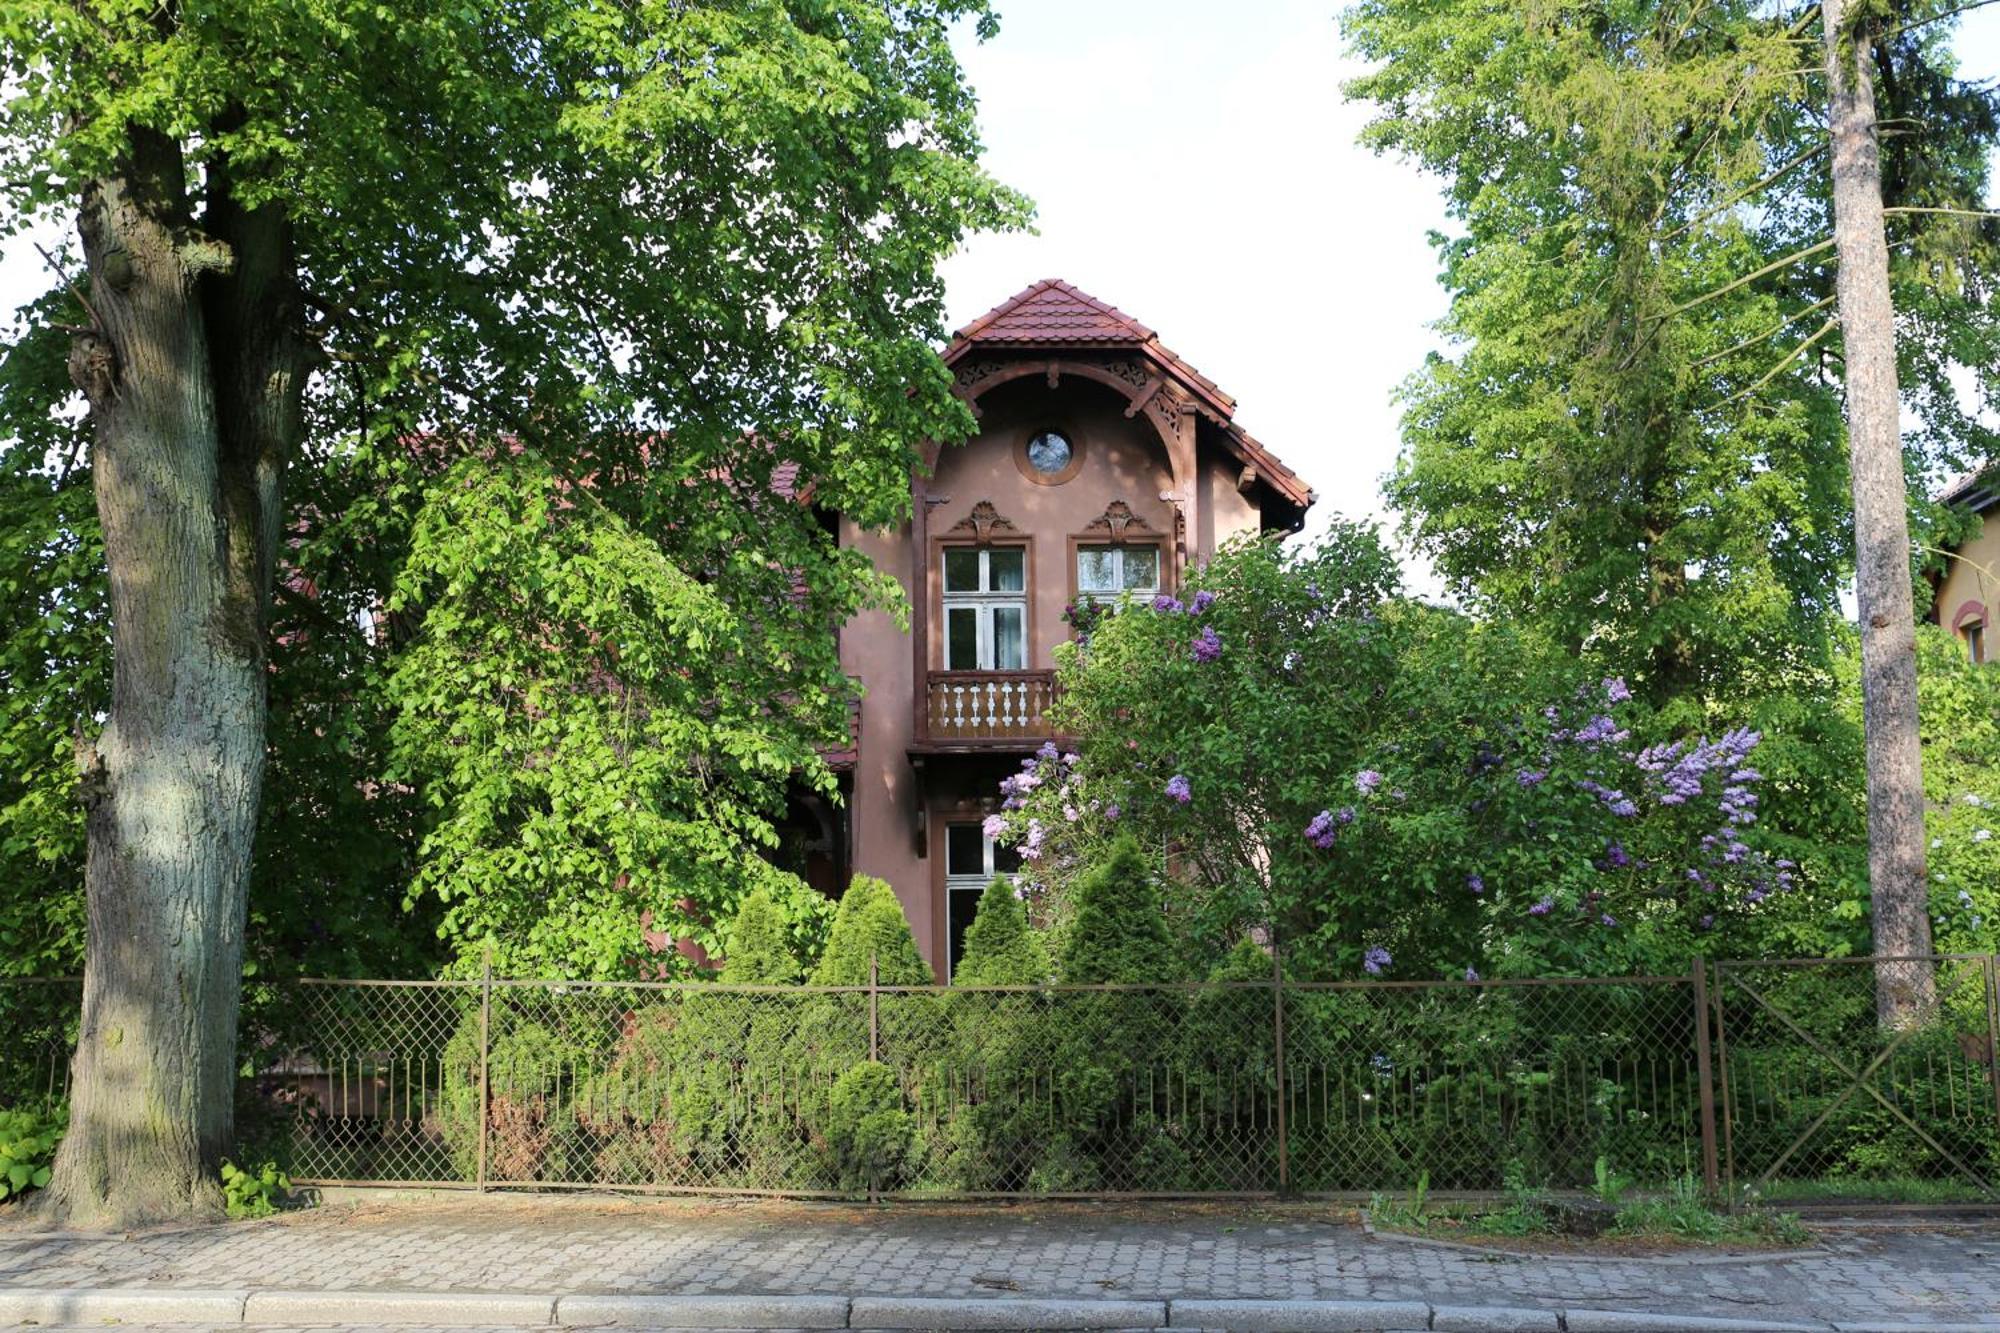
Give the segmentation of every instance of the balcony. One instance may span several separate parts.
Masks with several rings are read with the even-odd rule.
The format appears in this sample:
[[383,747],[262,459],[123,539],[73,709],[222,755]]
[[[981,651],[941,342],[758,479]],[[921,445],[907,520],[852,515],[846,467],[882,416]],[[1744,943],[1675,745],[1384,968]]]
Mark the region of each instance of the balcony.
[[927,749],[988,748],[1004,749],[1050,737],[1052,730],[1043,715],[1054,694],[1054,671],[1043,670],[1008,671],[934,671],[927,674],[927,702],[923,713],[924,731],[917,741]]

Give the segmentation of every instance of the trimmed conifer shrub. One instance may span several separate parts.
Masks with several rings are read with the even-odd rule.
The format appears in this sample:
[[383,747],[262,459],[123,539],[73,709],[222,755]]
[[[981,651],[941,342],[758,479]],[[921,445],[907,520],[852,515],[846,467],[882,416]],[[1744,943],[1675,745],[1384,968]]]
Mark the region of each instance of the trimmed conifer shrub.
[[812,975],[812,984],[824,986],[861,986],[869,984],[871,956],[876,961],[880,985],[917,986],[932,984],[935,977],[919,951],[902,908],[892,888],[883,880],[866,875],[854,877],[838,906],[826,949]]
[[964,952],[952,980],[958,986],[1035,985],[1045,983],[1050,977],[1049,958],[1041,940],[1029,924],[1024,908],[1008,878],[996,876],[983,892],[974,920],[965,935]]
[[800,968],[786,941],[784,920],[775,902],[763,888],[752,890],[742,901],[730,932],[721,977],[725,983],[744,985],[791,985],[799,980]]
[[1061,956],[1061,979],[1065,984],[1156,983],[1167,980],[1173,954],[1157,884],[1136,842],[1127,834],[1113,841],[1105,859],[1082,873],[1075,891],[1075,910]]

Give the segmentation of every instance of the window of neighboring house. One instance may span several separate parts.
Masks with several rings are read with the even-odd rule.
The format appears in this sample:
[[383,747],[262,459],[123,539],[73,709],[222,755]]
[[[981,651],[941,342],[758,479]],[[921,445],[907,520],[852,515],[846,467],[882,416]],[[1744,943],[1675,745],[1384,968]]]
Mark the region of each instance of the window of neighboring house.
[[1157,545],[1087,545],[1077,547],[1077,587],[1080,597],[1095,601],[1114,601],[1127,592],[1143,599],[1157,594],[1160,588],[1161,550]]
[[1961,628],[1970,662],[1974,664],[1983,664],[1986,660],[1983,633],[1983,622],[1975,619],[1964,624]]
[[953,546],[943,549],[944,665],[946,670],[1020,670],[1026,667],[1026,548],[1019,546]]
[[981,823],[953,823],[946,825],[946,870],[945,885],[948,941],[948,977],[955,972],[963,955],[965,933],[975,916],[981,895],[995,875],[1012,875],[1020,869],[1019,853],[986,836]]

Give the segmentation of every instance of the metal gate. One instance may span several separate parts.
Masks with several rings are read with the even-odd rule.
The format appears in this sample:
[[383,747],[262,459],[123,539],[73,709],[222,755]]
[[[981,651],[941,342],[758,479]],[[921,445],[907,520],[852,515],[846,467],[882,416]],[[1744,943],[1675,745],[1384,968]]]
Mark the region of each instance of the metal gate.
[[[2000,1202],[2000,960],[1988,954],[1912,957],[1723,962],[1717,965],[1713,1000],[1720,1085],[1725,1190],[1731,1199],[1748,1203],[1898,1206]],[[1877,1004],[1886,987],[1912,998],[1922,1019],[1905,1027],[1884,1025]]]

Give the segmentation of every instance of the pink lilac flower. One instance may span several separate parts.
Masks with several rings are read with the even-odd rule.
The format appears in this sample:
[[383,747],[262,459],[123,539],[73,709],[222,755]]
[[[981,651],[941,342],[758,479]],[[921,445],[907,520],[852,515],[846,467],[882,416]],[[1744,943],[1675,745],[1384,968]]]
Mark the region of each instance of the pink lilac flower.
[[1061,757],[1061,762],[1068,767],[1075,767],[1082,761],[1079,753],[1073,751],[1064,753]]
[[1207,589],[1197,590],[1193,597],[1190,609],[1192,614],[1199,615],[1205,612],[1215,599],[1215,594]]
[[1191,647],[1191,656],[1196,663],[1208,663],[1217,660],[1222,652],[1222,641],[1213,626],[1204,626],[1200,633],[1195,639]]
[[1191,802],[1191,786],[1189,781],[1184,775],[1176,774],[1170,778],[1165,787],[1165,794],[1178,803],[1185,804]]
[[1370,975],[1381,975],[1392,963],[1392,957],[1388,950],[1380,946],[1372,946],[1365,953],[1363,959],[1363,967]]
[[1042,843],[1044,836],[1044,829],[1038,820],[1030,820],[1026,832],[1026,837],[1019,849],[1022,857],[1029,860],[1038,858],[1042,850]]
[[1621,676],[1604,679],[1603,684],[1607,700],[1614,703],[1629,701],[1632,697],[1632,693],[1629,687]]
[[1074,804],[1064,804],[1062,812],[1066,822],[1074,823],[1080,818],[1080,810]]
[[1548,916],[1554,906],[1552,898],[1545,896],[1528,909],[1530,915],[1537,916]]
[[983,835],[990,839],[999,839],[1005,831],[1006,825],[1004,817],[998,814],[988,815],[983,823],[982,828]]
[[1383,775],[1378,771],[1371,769],[1365,769],[1356,774],[1355,784],[1358,791],[1365,796],[1373,792],[1383,780]]

